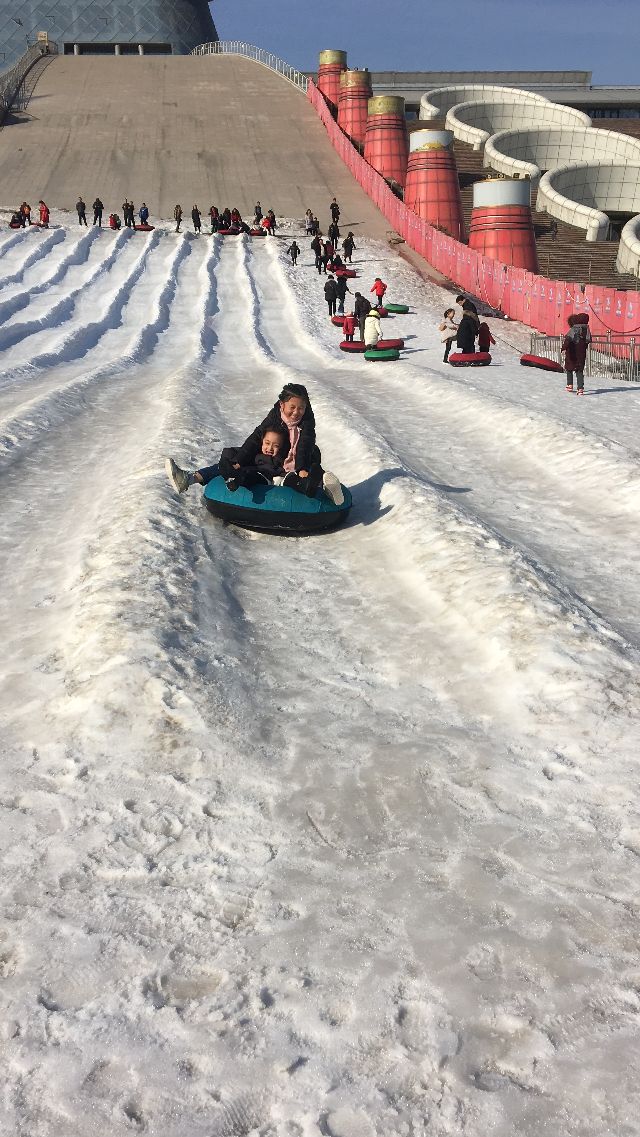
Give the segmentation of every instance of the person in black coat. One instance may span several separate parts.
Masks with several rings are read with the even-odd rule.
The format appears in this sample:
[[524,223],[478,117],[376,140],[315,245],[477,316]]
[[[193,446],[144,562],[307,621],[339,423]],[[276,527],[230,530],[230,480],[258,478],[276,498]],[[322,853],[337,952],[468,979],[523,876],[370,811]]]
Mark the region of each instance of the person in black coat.
[[334,197],[330,205],[330,209],[333,222],[337,224],[339,220],[340,214],[340,208],[335,197]]
[[340,231],[337,223],[333,222],[328,229],[327,235],[333,246],[333,252],[335,252],[338,246],[338,242],[340,237]]
[[93,208],[94,212],[93,225],[102,226],[102,214],[105,207],[98,196],[94,201],[92,208]]
[[326,266],[324,262],[324,247],[320,234],[316,234],[311,244],[311,249],[315,257],[315,266],[320,276],[323,271],[323,266],[326,274]]
[[362,296],[360,292],[356,292],[354,296],[354,314],[358,322],[361,342],[364,338],[364,327],[365,321],[369,313],[371,306],[369,300]]
[[460,352],[466,354],[475,354],[475,340],[478,334],[480,323],[476,306],[472,301],[460,294],[456,298],[456,303],[461,307],[463,315],[459,325],[456,340],[456,344]]
[[297,263],[297,259],[301,251],[295,240],[293,240],[292,243],[287,250],[287,254],[291,257],[292,265],[294,267]]
[[195,203],[191,212],[192,221],[194,229],[194,232],[199,234],[201,231],[201,213],[197,205]]
[[337,300],[337,313],[341,315],[344,314],[344,305],[347,292],[350,294],[350,290],[347,283],[347,278],[343,276],[339,276],[336,280]]
[[338,285],[332,274],[329,274],[327,281],[324,286],[324,293],[328,306],[330,318],[331,317],[336,314],[336,303],[338,295]]
[[350,231],[342,243],[343,252],[344,252],[345,261],[352,262],[352,254],[356,247],[353,237],[353,233]]
[[76,204],[76,210],[78,215],[78,219],[79,225],[83,224],[87,227],[86,210],[86,204],[80,196]]

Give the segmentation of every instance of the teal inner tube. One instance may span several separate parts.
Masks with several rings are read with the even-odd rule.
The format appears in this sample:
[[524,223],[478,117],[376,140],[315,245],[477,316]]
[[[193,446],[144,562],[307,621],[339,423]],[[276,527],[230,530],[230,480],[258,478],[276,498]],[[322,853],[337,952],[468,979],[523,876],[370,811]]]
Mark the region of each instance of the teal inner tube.
[[394,348],[385,349],[369,348],[364,353],[364,358],[369,361],[394,361],[399,359],[400,353],[398,349]]
[[250,529],[274,534],[303,536],[336,528],[344,522],[352,505],[352,497],[347,487],[343,486],[344,502],[338,507],[320,490],[312,497],[308,497],[288,487],[263,484],[249,488],[241,487],[234,492],[229,491],[222,476],[217,475],[204,487],[204,501],[208,511],[221,520]]
[[405,304],[400,304],[386,303],[385,306],[388,312],[400,314],[407,314],[409,311],[409,306]]

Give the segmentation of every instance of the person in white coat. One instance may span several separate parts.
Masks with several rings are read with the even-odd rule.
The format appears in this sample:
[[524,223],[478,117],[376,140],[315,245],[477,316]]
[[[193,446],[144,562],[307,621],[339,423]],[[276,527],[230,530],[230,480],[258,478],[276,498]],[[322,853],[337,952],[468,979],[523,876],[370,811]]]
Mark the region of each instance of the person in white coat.
[[381,331],[380,318],[376,309],[372,308],[365,320],[364,329],[364,343],[367,348],[376,346],[381,337]]

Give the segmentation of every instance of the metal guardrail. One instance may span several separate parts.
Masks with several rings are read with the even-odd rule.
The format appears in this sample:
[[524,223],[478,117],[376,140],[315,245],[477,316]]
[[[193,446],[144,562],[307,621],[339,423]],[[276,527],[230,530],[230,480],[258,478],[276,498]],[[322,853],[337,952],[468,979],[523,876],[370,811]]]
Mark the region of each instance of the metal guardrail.
[[243,56],[254,60],[282,76],[302,91],[306,93],[309,81],[307,76],[301,73],[272,53],[256,46],[240,41],[216,41],[199,45],[191,51],[190,55],[230,54]]
[[57,54],[58,48],[54,42],[48,40],[47,44],[40,42],[31,46],[11,69],[5,73],[0,75],[0,125],[4,120],[6,114],[15,101],[27,75],[36,62],[47,55]]
[[[605,336],[594,335],[587,353],[585,371],[588,376],[603,376],[610,379],[640,383],[640,344],[635,338],[611,335]],[[533,333],[531,337],[531,354],[547,357],[562,363],[561,348],[564,336],[549,336]]]

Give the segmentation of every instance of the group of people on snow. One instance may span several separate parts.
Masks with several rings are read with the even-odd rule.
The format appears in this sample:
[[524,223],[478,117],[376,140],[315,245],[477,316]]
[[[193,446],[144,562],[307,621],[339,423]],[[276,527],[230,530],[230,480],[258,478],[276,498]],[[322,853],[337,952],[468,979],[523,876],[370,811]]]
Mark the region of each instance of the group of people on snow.
[[[126,197],[121,207],[125,227],[135,229],[136,225],[134,203]],[[101,199],[97,196],[92,205],[94,226],[102,227],[102,220],[105,207]],[[82,195],[79,195],[75,208],[77,213],[79,226],[88,226],[86,213],[87,207]],[[149,209],[144,201],[138,212],[139,224],[146,227],[149,222]],[[122,221],[118,213],[112,212],[109,216],[109,226],[113,229],[121,229]]]
[[[24,200],[18,209],[13,211],[10,222],[11,227],[16,228],[20,227],[25,228],[33,223],[31,216],[31,205]],[[44,200],[40,199],[38,205],[39,220],[35,224],[48,229],[50,217],[50,211]]]
[[447,308],[444,312],[443,322],[439,326],[441,341],[444,345],[444,351],[443,362],[447,362],[451,348],[455,342],[459,352],[465,354],[474,354],[476,350],[476,339],[478,343],[478,350],[483,353],[488,352],[491,346],[495,341],[488,324],[480,321],[476,305],[461,293],[456,298],[456,303],[460,307],[462,314],[459,324],[455,319],[456,313],[454,308]]
[[[237,207],[232,208],[226,207],[221,211],[214,205],[210,206],[208,212],[211,234],[221,231],[244,232],[249,233],[253,230],[263,229],[268,235],[275,235],[276,227],[276,218],[273,209],[268,209],[266,216],[263,212],[260,201],[257,202],[254,208],[254,218],[251,226],[246,223]],[[200,233],[202,226],[202,212],[197,204],[194,204],[191,211],[191,219],[195,233]],[[181,204],[176,204],[173,215],[176,223],[175,233],[179,233],[184,216]]]

